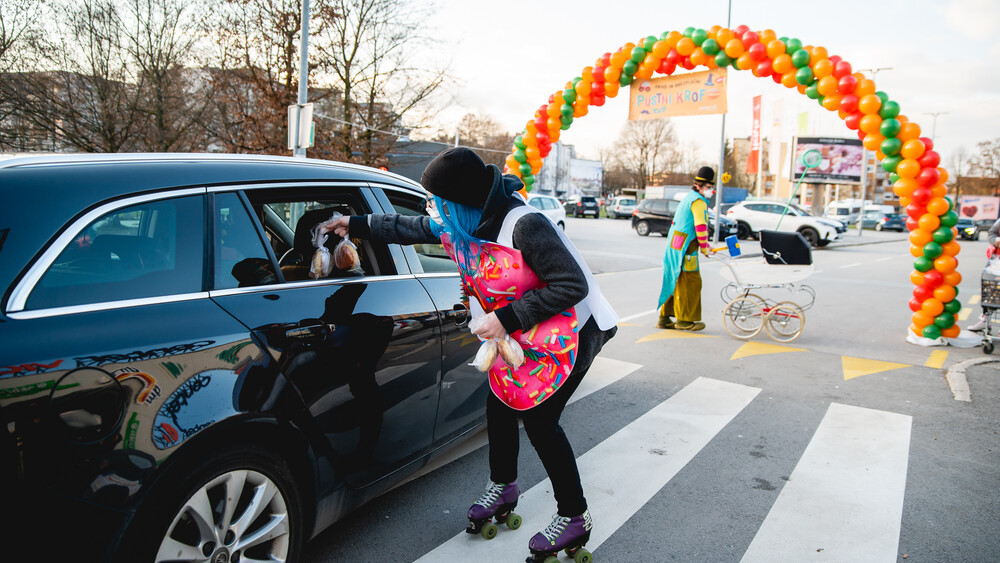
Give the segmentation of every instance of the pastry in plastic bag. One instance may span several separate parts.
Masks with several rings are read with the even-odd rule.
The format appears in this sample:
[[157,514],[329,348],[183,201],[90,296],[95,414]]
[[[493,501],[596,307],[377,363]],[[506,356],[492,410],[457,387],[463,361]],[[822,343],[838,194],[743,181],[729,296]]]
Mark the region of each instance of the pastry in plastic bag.
[[338,243],[334,250],[334,264],[338,269],[345,270],[353,270],[359,267],[360,261],[356,246],[350,240],[345,238]]
[[498,346],[500,356],[506,364],[515,369],[524,364],[525,358],[523,350],[517,341],[508,335],[498,341]]
[[309,272],[309,276],[314,279],[327,277],[330,273],[332,269],[333,261],[329,250],[324,246],[320,246],[315,252],[312,258]]
[[482,372],[488,372],[496,360],[498,355],[498,350],[497,339],[491,339],[483,341],[474,360],[470,365],[474,366],[478,370]]

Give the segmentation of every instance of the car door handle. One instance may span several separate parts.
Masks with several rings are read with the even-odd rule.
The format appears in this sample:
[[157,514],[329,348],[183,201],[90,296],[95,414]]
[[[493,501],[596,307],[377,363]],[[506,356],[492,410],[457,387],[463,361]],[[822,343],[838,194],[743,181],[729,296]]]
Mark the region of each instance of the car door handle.
[[448,313],[448,317],[454,320],[455,324],[459,326],[465,326],[470,319],[470,313],[468,308],[463,304],[455,304],[452,311]]
[[310,324],[286,330],[285,336],[289,338],[302,339],[307,339],[321,336],[325,333],[334,331],[336,329],[335,325],[320,323]]

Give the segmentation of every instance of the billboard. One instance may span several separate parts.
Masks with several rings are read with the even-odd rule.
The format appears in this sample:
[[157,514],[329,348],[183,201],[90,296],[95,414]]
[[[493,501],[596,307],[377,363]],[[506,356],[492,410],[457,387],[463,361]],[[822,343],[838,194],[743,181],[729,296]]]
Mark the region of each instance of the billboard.
[[1000,197],[990,196],[960,196],[957,211],[960,218],[970,218],[974,220],[996,220],[1000,211]]
[[726,69],[711,70],[635,81],[630,85],[629,108],[629,120],[657,119],[674,116],[718,114],[727,112]]
[[853,184],[860,183],[864,168],[863,164],[864,150],[862,143],[859,139],[820,137],[798,137],[796,141],[794,156],[792,163],[792,181],[798,181],[806,170],[801,157],[809,151],[814,150],[818,151],[821,159],[818,166],[809,170],[803,181],[809,183]]
[[601,195],[603,176],[603,168],[601,160],[590,160],[574,158],[570,160],[570,168],[569,172],[570,180],[570,188],[566,194]]

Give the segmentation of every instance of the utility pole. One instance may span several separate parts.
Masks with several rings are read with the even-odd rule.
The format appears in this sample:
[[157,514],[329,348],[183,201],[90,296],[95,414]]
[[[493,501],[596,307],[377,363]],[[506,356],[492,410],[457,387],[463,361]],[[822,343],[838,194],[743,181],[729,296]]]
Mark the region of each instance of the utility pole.
[[936,120],[939,115],[946,114],[950,112],[929,112],[924,115],[929,115],[933,117],[931,139],[936,141]]
[[[716,176],[716,181],[717,187],[715,195],[715,217],[716,227],[714,230],[714,242],[719,242],[720,238],[721,222],[721,204],[724,189],[722,179],[725,161],[725,149],[726,143],[725,130],[726,114],[723,112],[721,126],[721,143],[719,164]],[[731,27],[731,12],[732,0],[729,0],[728,4],[727,21],[727,28]]]
[[309,12],[309,0],[303,0],[301,19],[301,29],[302,27],[300,54],[300,66],[298,96],[298,107],[295,113],[296,121],[295,127],[296,131],[295,137],[296,141],[293,152],[293,157],[306,158],[306,148],[301,144],[303,120],[298,116],[307,102],[308,90],[308,34]]

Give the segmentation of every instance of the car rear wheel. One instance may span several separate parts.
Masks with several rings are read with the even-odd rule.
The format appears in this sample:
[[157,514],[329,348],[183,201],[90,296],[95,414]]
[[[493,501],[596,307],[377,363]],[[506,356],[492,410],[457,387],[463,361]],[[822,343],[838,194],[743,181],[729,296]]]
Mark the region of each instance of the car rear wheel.
[[257,446],[233,446],[204,457],[183,470],[173,471],[154,491],[155,496],[146,500],[129,532],[135,547],[135,560],[163,562],[170,561],[242,561],[259,560],[296,561],[303,539],[302,501],[288,467],[278,455]]
[[650,232],[649,224],[645,221],[639,221],[635,226],[636,232],[641,236],[648,236]]
[[882,231],[883,229],[883,227],[881,223],[876,223],[875,226],[875,230],[878,231]]
[[814,229],[810,227],[803,227],[799,232],[807,242],[812,246],[818,246],[819,241],[819,237],[818,232]]
[[738,239],[747,240],[751,239],[753,231],[747,223],[741,221],[737,223],[737,235]]

